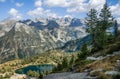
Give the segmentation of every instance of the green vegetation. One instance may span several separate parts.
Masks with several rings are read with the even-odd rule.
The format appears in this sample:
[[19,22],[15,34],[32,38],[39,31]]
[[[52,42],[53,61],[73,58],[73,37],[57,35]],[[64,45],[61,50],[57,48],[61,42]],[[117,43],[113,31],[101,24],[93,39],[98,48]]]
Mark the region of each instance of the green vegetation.
[[67,68],[68,66],[68,60],[65,56],[65,58],[63,58],[62,64],[62,68]]
[[[92,69],[92,70],[101,68],[105,71],[108,70],[112,70],[114,67],[116,59],[117,60],[119,60],[120,55],[116,56],[114,56],[108,57],[102,60],[93,61],[89,60],[86,60],[86,57],[92,54],[92,55],[94,54],[96,56],[101,56],[101,55],[105,56],[105,55],[113,53],[114,51],[118,51],[120,48],[120,42],[119,38],[120,38],[117,21],[115,20],[113,20],[113,16],[111,14],[110,9],[106,3],[101,10],[99,17],[98,16],[97,12],[95,9],[91,9],[87,15],[86,20],[87,29],[86,27],[87,32],[91,34],[92,36],[91,45],[92,43],[92,51],[89,51],[87,43],[83,43],[79,52],[77,53],[63,53],[56,51],[52,51],[32,57],[33,58],[27,58],[20,60],[12,62],[12,64],[10,63],[4,64],[0,66],[0,73],[10,73],[5,75],[5,78],[9,78],[13,73],[16,69],[21,68],[25,66],[43,64],[51,64],[55,65],[55,67],[52,72],[60,72],[67,71],[74,66],[78,68],[72,71],[79,72],[80,72],[84,70],[85,69]],[[29,70],[27,73],[28,76],[37,77],[35,78],[42,79],[43,76],[44,75],[36,71]],[[89,74],[92,76],[98,76],[98,79],[109,79],[109,77],[108,76],[103,73],[105,72],[98,71],[100,72],[96,72]],[[110,33],[107,32],[107,31],[110,27],[114,27],[114,34]],[[120,77],[119,73],[118,75],[113,75],[113,79],[117,79],[120,78]],[[45,72],[46,75],[50,73],[49,72]],[[0,79],[3,79],[2,75],[1,77],[0,75]],[[118,71],[120,69],[119,67]]]
[[5,78],[10,78],[11,75],[6,73],[4,77]]
[[87,22],[85,22],[87,26],[86,30],[88,30],[86,31],[92,35],[92,39],[91,42],[93,45],[94,48],[96,45],[96,34],[97,30],[96,32],[97,20],[98,20],[97,15],[97,11],[95,9],[91,9],[87,15],[86,19],[85,17],[86,21]]
[[98,19],[97,15],[98,17],[97,12],[95,9],[91,9],[87,15],[86,22],[87,27],[87,31],[92,35],[92,44],[94,49],[92,50],[96,50],[103,49],[106,47],[108,38],[107,39],[108,36],[106,30],[108,30],[113,24],[113,18],[111,14],[110,9],[107,4],[108,3],[104,4],[103,8],[102,8]]
[[58,66],[55,66],[52,72],[54,73],[59,72],[68,71],[69,69],[70,68],[74,65],[77,58],[77,54],[79,53],[75,53],[73,54],[69,57],[67,56],[60,60],[63,60],[56,65]]
[[73,54],[72,57],[70,60],[69,65],[73,65],[75,62],[75,58]]
[[89,52],[87,48],[87,44],[85,43],[81,46],[81,50],[80,48],[81,52],[78,53],[78,60],[83,60],[87,57],[88,53]]
[[29,70],[27,73],[28,76],[35,77],[38,79],[43,79],[43,74],[35,71]]
[[[51,64],[55,66],[59,63],[62,63],[63,60],[66,56],[68,63],[67,63],[68,65],[71,58],[73,54],[74,56],[74,58],[77,53],[64,53],[60,51],[57,51],[53,50],[55,51],[51,51],[44,53],[39,54],[41,55],[30,57],[32,58],[28,58],[16,60],[11,61],[1,64],[0,65],[0,74],[6,74],[6,72],[9,76],[9,77],[13,75],[15,71],[15,70],[23,68],[27,66],[34,65],[47,64]],[[44,75],[46,75],[50,73],[51,72],[44,72]],[[34,76],[36,73],[37,72],[34,72]],[[66,58],[64,61],[66,62]],[[1,75],[1,78],[0,79],[3,77]],[[6,76],[8,77],[7,74]],[[65,66],[65,63],[64,64]]]
[[115,20],[114,27],[114,32],[115,38],[117,38],[119,33],[118,29],[118,25],[117,20]]
[[4,79],[5,78],[1,75],[0,74],[0,79]]
[[39,76],[39,72],[34,71],[30,70],[27,72],[28,77],[29,76],[36,77],[38,78]]
[[57,68],[56,66],[53,70],[53,72],[63,71],[62,70],[67,68],[68,67],[68,63],[69,63],[67,58],[65,56],[62,61],[62,63],[58,63]]
[[[120,42],[119,38],[120,38],[118,27],[117,21],[113,19],[113,16],[111,14],[110,9],[107,4],[107,2],[103,7],[100,12],[100,14],[98,17],[97,11],[95,9],[91,9],[87,15],[86,22],[85,22],[87,26],[86,30],[88,30],[86,31],[92,35],[91,45],[92,43],[92,51],[89,51],[88,48],[87,44],[85,43],[82,45],[80,51],[78,53],[77,58],[78,56],[77,60],[74,60],[74,63],[72,57],[69,63],[69,67],[63,66],[63,62],[62,64],[59,63],[57,67],[56,66],[56,70],[59,72],[60,71],[69,70],[67,69],[74,66],[78,67],[73,71],[77,72],[81,72],[85,69],[92,69],[92,70],[101,68],[105,71],[108,70],[112,70],[114,68],[115,62],[118,58],[119,60],[119,54],[118,56],[114,56],[108,57],[103,60],[94,61],[86,60],[86,57],[90,55],[100,56],[102,55],[106,56],[105,55],[113,53],[114,51],[118,51],[120,48]],[[99,71],[101,72],[96,72],[91,74],[91,76],[98,76],[98,78],[96,79],[110,79],[110,77],[106,75],[105,75],[103,71]],[[112,27],[114,28],[114,34],[107,31],[107,30]],[[119,75],[115,75],[113,79],[117,79],[120,78]],[[70,63],[73,63],[71,66]]]
[[112,78],[113,79],[119,79],[120,78],[120,74],[115,74],[117,75],[113,75]]

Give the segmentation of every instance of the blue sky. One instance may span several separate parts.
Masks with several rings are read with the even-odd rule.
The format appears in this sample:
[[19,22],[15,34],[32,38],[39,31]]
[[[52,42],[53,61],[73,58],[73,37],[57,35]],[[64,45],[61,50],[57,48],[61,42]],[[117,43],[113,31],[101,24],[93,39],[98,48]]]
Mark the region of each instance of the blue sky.
[[[99,11],[102,7],[103,5],[106,1],[106,0],[0,0],[0,20],[3,20],[7,18],[18,19],[36,18],[41,17],[63,17],[68,16],[72,17],[83,18],[85,17],[87,12],[88,12],[90,8],[94,8],[98,10]],[[107,0],[107,3],[109,4],[111,9],[112,13],[119,21],[120,23],[120,1],[118,0]]]

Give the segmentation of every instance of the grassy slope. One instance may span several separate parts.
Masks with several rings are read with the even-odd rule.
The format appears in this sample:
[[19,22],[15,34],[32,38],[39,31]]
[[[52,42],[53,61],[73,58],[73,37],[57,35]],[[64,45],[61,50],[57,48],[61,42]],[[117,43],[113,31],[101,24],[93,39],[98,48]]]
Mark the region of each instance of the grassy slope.
[[49,52],[40,54],[40,55],[33,57],[20,60],[18,59],[11,61],[5,62],[7,63],[0,64],[0,74],[4,74],[8,73],[9,75],[13,75],[16,69],[17,69],[27,66],[32,65],[49,64],[57,65],[57,63],[61,62],[61,61],[64,57],[71,58],[71,56],[74,54],[70,53],[72,54],[68,53],[63,53],[59,51],[60,52],[56,51],[51,51]]
[[[106,71],[107,70],[113,70],[114,66],[115,68],[116,60],[120,60],[120,55],[118,55],[114,56],[108,57],[102,60],[93,61],[89,61],[83,60],[85,61],[79,61],[74,64],[77,66],[77,67],[75,71],[76,72],[80,72],[87,68],[89,68],[93,70],[96,69],[100,69],[100,68]],[[100,56],[106,56],[107,54],[111,54],[116,51],[120,51],[120,39],[119,36],[116,40],[112,40],[112,42],[108,43],[108,44],[105,49],[101,50],[99,50],[96,52],[91,55],[93,56],[97,56],[95,57]],[[85,63],[81,65],[81,62],[83,62]]]

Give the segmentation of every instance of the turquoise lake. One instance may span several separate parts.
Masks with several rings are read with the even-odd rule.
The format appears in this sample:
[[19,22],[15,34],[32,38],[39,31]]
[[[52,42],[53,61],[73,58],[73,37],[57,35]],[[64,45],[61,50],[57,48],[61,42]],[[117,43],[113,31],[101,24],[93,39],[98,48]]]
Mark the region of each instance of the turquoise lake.
[[48,71],[49,72],[50,70],[51,72],[54,66],[53,65],[43,64],[41,65],[33,65],[29,66],[19,69],[18,69],[14,72],[20,74],[25,74],[30,70],[35,71],[41,73],[45,71]]

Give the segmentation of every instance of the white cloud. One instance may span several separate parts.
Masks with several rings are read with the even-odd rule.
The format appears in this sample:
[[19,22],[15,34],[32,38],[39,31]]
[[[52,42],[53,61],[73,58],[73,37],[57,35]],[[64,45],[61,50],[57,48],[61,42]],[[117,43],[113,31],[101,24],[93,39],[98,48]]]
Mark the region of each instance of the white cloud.
[[58,17],[58,15],[52,12],[50,11],[52,10],[45,10],[42,6],[42,1],[40,0],[36,0],[34,4],[36,7],[36,8],[27,12],[28,15],[32,17]]
[[88,2],[88,6],[91,8],[95,8],[98,9],[98,10],[102,8],[106,1],[107,0],[91,0]]
[[74,6],[70,7],[68,7],[67,12],[88,12],[90,10],[88,9],[94,8],[98,10],[100,10],[105,3],[107,1],[103,0],[89,0],[87,4],[85,0],[83,1],[80,2],[82,3],[76,2],[78,1],[74,2]]
[[116,15],[120,15],[119,12],[120,14],[120,2],[115,5],[110,6],[112,13],[112,14]]
[[35,4],[36,8],[27,12],[28,15],[33,17],[40,16],[43,14],[44,10],[42,7],[42,3],[41,0],[35,0],[34,6]]
[[60,17],[58,15],[52,12],[50,11],[52,10],[44,10],[43,8],[39,7],[37,8],[35,8],[35,9],[28,12],[27,14],[32,17],[54,17],[52,18]]
[[16,3],[15,5],[18,7],[21,7],[25,4],[23,3]]
[[9,14],[15,16],[18,12],[16,9],[12,8],[11,8],[9,12]]
[[22,19],[22,15],[18,12],[19,11],[14,8],[11,8],[8,13],[9,13],[12,19]]
[[34,17],[35,16],[41,16],[43,13],[43,8],[39,7],[35,9],[28,12],[28,16],[29,15]]
[[91,8],[96,8],[98,11],[101,7],[102,9],[103,4],[105,4],[106,0],[89,0],[87,3],[87,0],[45,0],[44,3],[46,5],[52,7],[57,7],[55,6],[60,7],[65,7],[67,10],[67,12],[86,12]]
[[117,17],[116,19],[118,23],[119,25],[120,23],[120,17]]
[[45,10],[43,13],[45,17],[55,18],[59,17],[61,16],[59,16],[55,13],[54,13],[50,10]]
[[106,0],[42,0],[44,1],[39,0],[35,0],[34,6],[36,6],[36,8],[32,10],[30,10],[27,14],[34,17],[37,16],[46,16],[50,17],[48,16],[57,17],[57,14],[54,13],[50,10],[46,10],[41,6],[43,5],[47,5],[49,7],[60,7],[65,8],[68,13],[70,13],[74,12],[72,13],[77,12],[81,13],[84,12],[88,12],[90,8],[94,8],[98,10],[100,10],[104,4],[105,4]]
[[35,2],[35,6],[38,7],[42,6],[42,4],[41,0],[36,0]]
[[5,2],[7,0],[0,0],[0,2]]
[[53,7],[57,6],[62,7],[68,6],[68,2],[67,4],[68,0],[44,0],[44,4],[48,6]]
[[77,4],[77,5],[86,1],[87,0],[44,0],[44,4],[51,7],[57,7],[55,6],[62,7],[67,7],[76,6],[76,2]]

